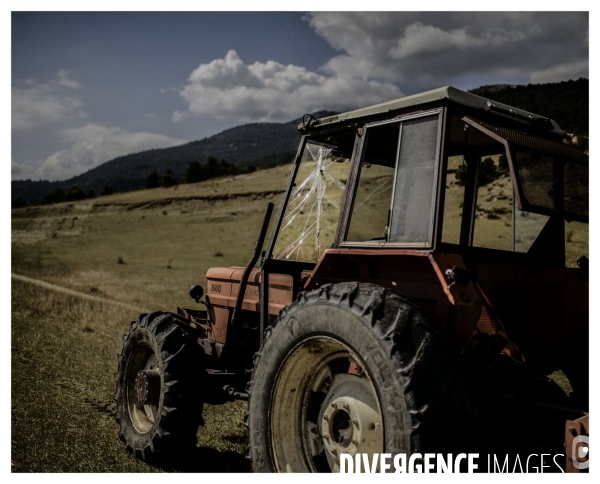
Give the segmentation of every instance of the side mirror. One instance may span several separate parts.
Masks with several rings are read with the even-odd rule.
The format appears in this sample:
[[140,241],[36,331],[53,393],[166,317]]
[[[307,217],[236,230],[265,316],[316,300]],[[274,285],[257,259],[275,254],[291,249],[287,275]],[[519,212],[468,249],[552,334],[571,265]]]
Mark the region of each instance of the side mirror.
[[190,297],[191,297],[197,302],[195,303],[199,303],[201,297],[203,296],[204,292],[202,286],[198,285],[194,285],[190,287],[189,292]]

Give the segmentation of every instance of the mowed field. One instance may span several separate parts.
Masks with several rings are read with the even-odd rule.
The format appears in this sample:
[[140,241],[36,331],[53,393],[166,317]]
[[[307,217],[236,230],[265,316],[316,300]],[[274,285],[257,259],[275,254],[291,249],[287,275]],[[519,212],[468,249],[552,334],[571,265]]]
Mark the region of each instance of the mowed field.
[[[12,278],[11,367],[12,472],[136,472],[177,471],[243,472],[246,435],[242,421],[246,402],[235,402],[219,407],[204,406],[205,427],[199,429],[197,447],[166,466],[147,465],[132,458],[119,440],[113,397],[115,372],[123,334],[138,313],[154,310],[175,310],[177,306],[196,307],[187,292],[192,283],[206,286],[205,270],[218,266],[244,266],[251,256],[267,201],[279,204],[290,169],[284,166],[249,174],[188,185],[114,195],[81,202],[12,210],[12,273],[40,280],[90,296],[86,298],[37,285],[22,279]],[[567,236],[569,259],[587,254],[587,226],[581,226]],[[482,204],[478,220],[493,227],[505,227],[510,217],[504,214],[492,219],[486,216],[487,199]],[[450,234],[460,222],[460,206],[447,209]],[[503,190],[507,192],[506,181],[497,181],[487,198]],[[450,178],[447,185],[458,201],[459,188]]]

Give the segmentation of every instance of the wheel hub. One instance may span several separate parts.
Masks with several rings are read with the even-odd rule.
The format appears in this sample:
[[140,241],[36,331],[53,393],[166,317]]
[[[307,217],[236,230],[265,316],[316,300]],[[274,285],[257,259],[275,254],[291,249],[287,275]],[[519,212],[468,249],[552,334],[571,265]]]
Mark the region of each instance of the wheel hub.
[[366,379],[350,374],[338,374],[334,378],[327,396],[322,407],[319,420],[321,425],[324,446],[327,459],[333,468],[339,467],[341,453],[353,455],[357,453],[365,453],[371,455],[380,451],[380,447],[383,440],[383,430],[381,417],[378,410],[378,405],[370,384]]
[[366,371],[357,371],[356,367],[364,368],[364,364],[352,349],[334,337],[318,335],[303,340],[293,347],[280,367],[275,380],[269,418],[272,449],[276,469],[281,472],[339,472],[342,452],[354,456],[357,452],[371,455],[384,452],[383,426],[378,396],[374,385]]
[[138,372],[135,379],[135,394],[137,400],[140,405],[150,405],[157,406],[159,402],[161,381],[160,376],[160,372],[158,369],[150,370],[145,370],[145,369]]
[[332,414],[330,421],[330,434],[334,442],[336,442],[340,447],[345,448],[349,446],[352,441],[353,433],[353,426],[350,414],[344,410],[338,410]]

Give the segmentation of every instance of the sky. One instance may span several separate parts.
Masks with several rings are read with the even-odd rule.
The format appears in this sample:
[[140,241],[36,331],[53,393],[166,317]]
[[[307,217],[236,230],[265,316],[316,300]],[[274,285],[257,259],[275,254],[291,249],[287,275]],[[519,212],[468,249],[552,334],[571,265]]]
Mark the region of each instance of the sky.
[[589,76],[589,14],[585,12],[91,12],[11,12],[11,179],[62,180],[78,175],[116,157],[135,152],[178,145],[210,136],[234,126],[250,122],[286,122],[320,110],[347,111],[446,85],[469,90],[483,85],[557,82]]

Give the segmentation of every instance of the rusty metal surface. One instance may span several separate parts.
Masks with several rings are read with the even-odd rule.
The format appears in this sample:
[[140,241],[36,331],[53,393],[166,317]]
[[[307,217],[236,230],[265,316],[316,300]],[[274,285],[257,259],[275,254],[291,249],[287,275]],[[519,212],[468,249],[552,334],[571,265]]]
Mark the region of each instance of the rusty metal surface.
[[478,283],[476,284],[483,300],[482,311],[475,327],[474,334],[482,333],[492,335],[496,335],[502,338],[507,343],[501,352],[524,363],[525,359],[519,350],[516,344],[514,343],[506,332],[502,324],[493,308],[487,295]]
[[[589,415],[586,415],[576,420],[567,420],[565,426],[565,448],[566,472],[578,473],[582,470],[575,465],[573,461],[577,461],[580,465],[589,463],[589,444],[585,442],[585,437],[589,437]],[[579,442],[575,443],[576,438]]]
[[[236,269],[235,267],[230,267],[226,268],[222,267],[218,267],[209,269],[206,274],[207,282],[206,300],[209,306],[213,306],[228,307],[228,303],[231,296],[232,288],[232,283],[231,278]],[[211,313],[211,321],[215,322]]]
[[[381,249],[376,250],[366,249],[357,249],[346,248],[342,249],[327,249],[320,258],[310,275],[305,279],[304,288],[306,290],[318,287],[321,282],[317,281],[318,278],[329,277],[333,272],[332,260],[333,262],[336,256],[342,256],[354,262],[358,268],[360,278],[358,280],[367,282],[371,277],[368,266],[362,261],[364,257],[385,255],[392,256],[427,257],[429,252],[424,250],[415,250]],[[342,277],[336,282],[348,280]]]
[[[411,297],[424,309],[440,322],[443,331],[461,350],[474,332],[497,334],[507,342],[503,352],[521,361],[525,361],[550,372],[561,367],[568,357],[570,346],[588,322],[588,292],[586,284],[579,277],[577,269],[520,267],[508,264],[503,265],[481,264],[474,266],[477,288],[471,280],[465,287],[448,280],[446,271],[455,268],[468,269],[458,254],[441,254],[429,251],[391,250],[329,249],[324,254],[305,284],[306,291],[325,284],[353,280],[373,283],[396,290]],[[470,307],[478,308],[470,311],[461,308]]]
[[[293,296],[293,279],[291,275],[283,274],[269,273],[269,314],[278,315],[281,309],[287,305],[291,304]],[[259,312],[259,298],[261,278],[261,274],[259,269],[253,269],[250,273],[242,305],[242,309],[255,312]],[[239,289],[239,281],[243,271],[239,269],[232,273],[231,278],[231,294],[228,301],[228,307],[232,307],[235,302]]]
[[[474,282],[473,278],[460,255],[454,254],[446,254],[435,252],[431,252],[428,257],[448,298],[453,305],[469,305],[479,306],[483,303]],[[468,272],[467,279],[461,281],[459,277],[456,281],[452,276],[459,271]]]
[[225,343],[227,335],[228,324],[230,316],[231,308],[220,306],[216,304],[209,304],[209,314],[210,324],[207,333],[207,337],[216,342]]
[[[481,300],[477,290],[471,280],[464,286],[450,282],[445,273],[447,269],[459,267],[466,269],[461,257],[455,254],[438,254],[429,251],[409,250],[387,250],[329,249],[324,254],[303,287],[307,290],[316,288],[324,284],[352,280],[368,282],[392,289],[410,297],[440,324],[442,330],[460,352],[469,340],[479,319],[481,308]],[[455,299],[461,303],[455,304]]]
[[489,332],[491,325],[493,332],[503,336],[512,345],[506,352],[519,353],[528,363],[550,372],[561,367],[568,355],[570,347],[579,333],[589,320],[588,308],[589,300],[587,288],[577,274],[577,269],[563,268],[530,268],[507,265],[477,265],[477,283],[484,300],[484,309],[481,320],[476,329],[482,332]]
[[[208,312],[210,323],[208,337],[216,342],[225,343],[230,315],[235,305],[244,268],[235,267],[227,268],[212,268],[207,271],[207,292],[206,299],[209,307]],[[293,276],[285,274],[271,273],[269,277],[269,292],[268,313],[277,316],[284,307],[292,303],[293,297]],[[250,272],[241,306],[241,310],[260,312],[260,294],[261,272],[256,268]]]

